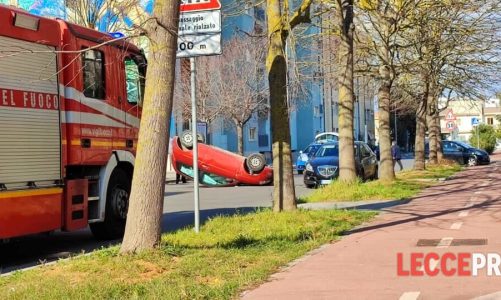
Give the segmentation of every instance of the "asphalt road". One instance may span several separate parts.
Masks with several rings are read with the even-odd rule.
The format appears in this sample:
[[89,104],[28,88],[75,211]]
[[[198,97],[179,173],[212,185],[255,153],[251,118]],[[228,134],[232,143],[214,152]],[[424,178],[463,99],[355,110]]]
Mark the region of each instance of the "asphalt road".
[[[76,232],[68,233],[62,232],[40,235],[36,235],[13,240],[6,244],[0,244],[0,274],[31,267],[43,263],[49,262],[98,249],[102,247],[119,243],[119,240],[108,242],[100,242],[95,240],[88,229]],[[250,212],[260,207],[270,207],[271,203],[272,186],[257,187],[253,186],[239,186],[235,187],[212,188],[200,187],[201,221],[219,215],[227,215],[239,212]],[[165,232],[175,230],[193,225],[194,220],[193,207],[193,185],[189,182],[185,184],[177,184],[170,183],[166,185],[166,189],[162,227]],[[295,174],[295,181],[296,193],[299,197],[307,194],[312,191],[305,188],[302,182],[302,176]],[[402,161],[406,169],[412,167],[412,160],[406,159]]]

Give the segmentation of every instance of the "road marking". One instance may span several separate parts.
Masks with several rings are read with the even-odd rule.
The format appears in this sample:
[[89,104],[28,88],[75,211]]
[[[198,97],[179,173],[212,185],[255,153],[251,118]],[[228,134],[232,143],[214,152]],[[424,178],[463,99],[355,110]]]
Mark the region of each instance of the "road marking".
[[419,298],[420,294],[420,292],[405,292],[400,296],[399,300],[415,300]]
[[462,227],[463,223],[464,222],[455,222],[457,223],[453,223],[450,228],[452,230],[458,230]]
[[459,216],[460,217],[467,217],[469,215],[469,211],[464,211],[460,213]]
[[436,247],[439,248],[446,248],[450,246],[453,240],[453,238],[451,237],[444,237],[446,238],[442,238]]
[[482,191],[478,191],[474,192],[474,194],[481,194],[484,192]]

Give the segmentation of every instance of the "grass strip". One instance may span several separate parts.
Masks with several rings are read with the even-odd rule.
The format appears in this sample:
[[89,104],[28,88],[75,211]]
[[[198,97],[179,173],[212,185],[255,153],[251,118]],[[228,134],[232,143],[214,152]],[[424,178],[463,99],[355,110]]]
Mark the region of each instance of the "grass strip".
[[252,214],[217,217],[206,222],[199,234],[194,233],[192,229],[186,229],[163,235],[161,245],[158,249],[136,255],[118,255],[118,247],[102,249],[88,256],[82,256],[26,272],[18,272],[11,276],[0,278],[0,299],[200,299],[231,299],[237,297],[239,293],[264,281],[281,267],[311,250],[338,238],[340,234],[372,218],[374,213],[351,211],[307,211],[299,210],[294,212],[274,213],[269,210],[262,210]]
[[409,170],[397,173],[395,182],[386,182],[379,180],[363,182],[359,180],[353,183],[348,184],[340,181],[334,181],[329,185],[320,188],[316,190],[309,195],[300,199],[300,202],[331,202],[354,201],[379,200],[401,200],[411,198],[425,188],[432,186],[438,183],[438,179],[449,177],[461,170],[461,166],[454,164],[445,164],[434,166],[428,166],[426,170],[422,171]]

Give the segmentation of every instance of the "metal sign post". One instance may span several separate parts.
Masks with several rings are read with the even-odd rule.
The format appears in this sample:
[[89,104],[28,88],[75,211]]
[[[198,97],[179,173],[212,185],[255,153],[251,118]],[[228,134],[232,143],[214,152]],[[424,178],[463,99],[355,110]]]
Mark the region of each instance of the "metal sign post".
[[192,119],[191,124],[193,143],[193,168],[194,190],[194,229],[197,234],[200,230],[200,210],[199,187],[198,148],[196,84],[196,64],[195,57],[206,55],[218,55],[222,53],[221,40],[221,4],[219,0],[181,0],[179,25],[178,32],[178,39],[177,58],[190,58],[190,68]]
[[198,160],[198,147],[197,120],[196,88],[196,68],[195,57],[191,57],[190,62],[191,90],[192,117],[192,123],[193,149],[193,153],[194,193],[194,203],[195,225],[195,232],[199,233],[200,227],[200,211],[199,188],[199,183]]

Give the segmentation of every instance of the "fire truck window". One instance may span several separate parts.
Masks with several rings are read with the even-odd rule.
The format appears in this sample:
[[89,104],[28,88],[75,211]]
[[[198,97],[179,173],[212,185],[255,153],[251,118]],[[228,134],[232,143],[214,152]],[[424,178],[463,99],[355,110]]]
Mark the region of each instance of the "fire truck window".
[[104,56],[102,52],[97,50],[89,50],[84,52],[83,57],[83,66],[84,88],[84,96],[97,99],[105,99],[105,89],[104,66]]
[[126,84],[127,92],[127,99],[129,103],[133,104],[137,104],[142,102],[142,91],[141,76],[137,64],[131,59],[127,58],[125,61]]

